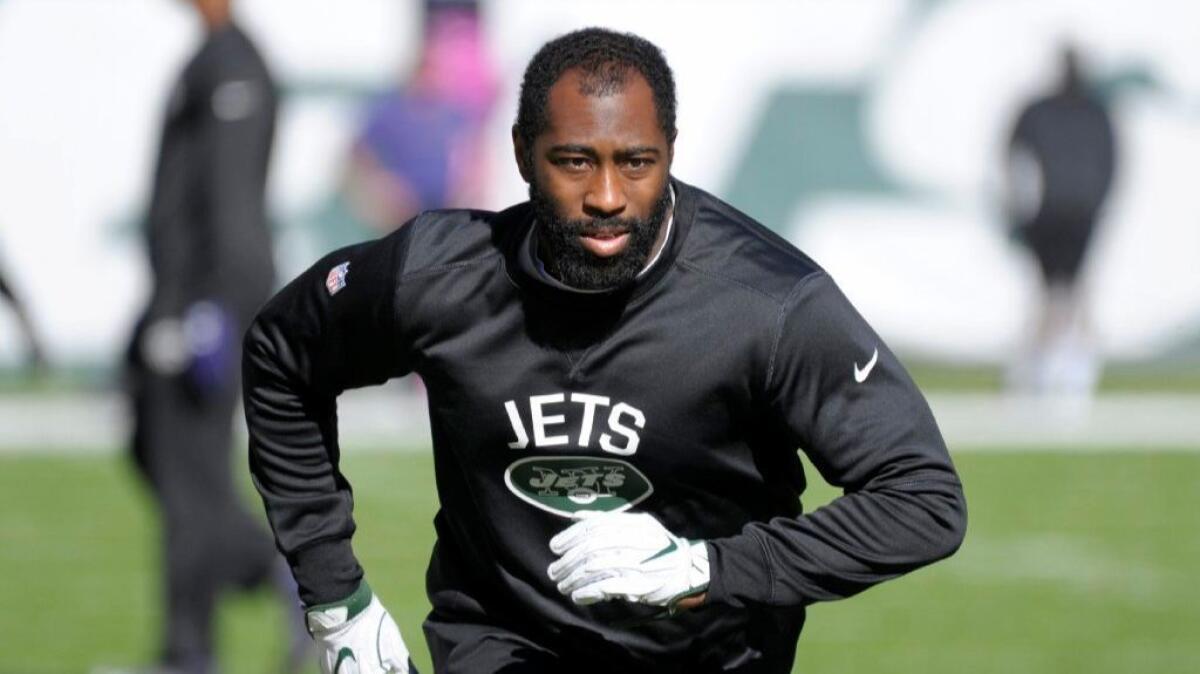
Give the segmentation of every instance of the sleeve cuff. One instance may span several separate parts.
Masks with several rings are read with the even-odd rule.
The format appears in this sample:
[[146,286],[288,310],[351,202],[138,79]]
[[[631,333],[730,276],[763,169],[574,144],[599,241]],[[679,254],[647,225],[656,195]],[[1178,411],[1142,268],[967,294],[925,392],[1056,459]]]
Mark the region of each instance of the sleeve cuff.
[[741,608],[749,604],[770,604],[774,589],[773,574],[765,548],[751,532],[731,537],[706,541],[709,549],[710,579],[708,590],[708,601]]
[[341,601],[352,595],[359,588],[364,573],[353,553],[349,538],[325,540],[301,549],[287,558],[298,586],[300,599],[305,606],[309,607]]

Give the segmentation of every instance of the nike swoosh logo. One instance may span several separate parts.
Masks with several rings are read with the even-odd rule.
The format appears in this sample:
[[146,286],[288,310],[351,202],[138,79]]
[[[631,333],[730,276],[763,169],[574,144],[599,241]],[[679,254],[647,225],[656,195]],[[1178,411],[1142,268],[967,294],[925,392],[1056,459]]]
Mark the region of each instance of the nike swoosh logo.
[[854,364],[854,377],[857,383],[862,383],[867,379],[877,362],[878,358],[878,350],[876,347],[869,362],[861,370],[856,361]]
[[676,541],[672,540],[667,546],[642,561],[641,563],[645,563],[669,554],[677,549],[678,545]]
[[[358,669],[356,659],[353,652],[350,648],[343,647],[339,650],[337,659],[333,669],[335,674],[358,674]],[[345,663],[345,668],[342,667]]]

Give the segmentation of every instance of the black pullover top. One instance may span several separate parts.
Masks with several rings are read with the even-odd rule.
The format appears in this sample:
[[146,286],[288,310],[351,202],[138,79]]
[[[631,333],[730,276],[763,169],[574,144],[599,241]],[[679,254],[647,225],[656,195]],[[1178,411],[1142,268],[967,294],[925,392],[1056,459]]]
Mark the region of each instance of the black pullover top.
[[[966,512],[961,485],[927,404],[899,362],[818,265],[764,227],[700,189],[673,180],[677,198],[672,233],[659,260],[630,286],[603,293],[580,293],[543,279],[530,248],[531,209],[523,203],[500,213],[461,210],[426,212],[387,238],[342,249],[322,259],[269,302],[245,337],[244,384],[253,474],[281,549],[291,564],[307,604],[338,600],[353,592],[363,573],[351,549],[353,503],[350,485],[338,469],[336,398],[340,392],[416,371],[427,386],[440,511],[434,521],[437,537],[427,579],[428,596],[439,618],[499,625],[558,652],[593,656],[615,671],[713,670],[737,662],[761,661],[769,671],[789,671],[806,604],[842,598],[951,554],[964,538]],[[558,592],[545,573],[554,557],[547,544],[578,509],[647,511],[678,535],[708,542],[712,578],[705,606],[667,619],[646,620],[659,609],[614,601],[580,608]],[[827,506],[802,514],[800,498],[806,484],[797,449],[844,495]]]

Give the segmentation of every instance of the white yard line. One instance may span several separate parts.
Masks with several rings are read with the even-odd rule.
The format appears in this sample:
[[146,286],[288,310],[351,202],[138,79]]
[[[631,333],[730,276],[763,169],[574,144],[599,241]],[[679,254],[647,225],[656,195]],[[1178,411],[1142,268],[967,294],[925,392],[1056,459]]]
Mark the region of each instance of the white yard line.
[[1200,395],[1150,394],[1108,394],[1089,401],[1039,398],[1021,398],[992,394],[940,394],[930,396],[930,404],[951,450],[1017,451],[1049,448],[1080,451],[1143,451],[1149,449],[1200,450]]
[[[1012,398],[994,394],[931,394],[930,402],[947,442],[953,452],[1043,450],[1095,452],[1159,450],[1200,451],[1200,395],[1134,394],[1104,395],[1089,403]],[[113,392],[89,392],[46,396],[0,396],[0,454],[111,453],[126,445],[129,422],[123,397]],[[385,387],[347,393],[338,404],[343,449],[348,452],[388,449],[424,451],[430,439],[424,395],[407,379]]]

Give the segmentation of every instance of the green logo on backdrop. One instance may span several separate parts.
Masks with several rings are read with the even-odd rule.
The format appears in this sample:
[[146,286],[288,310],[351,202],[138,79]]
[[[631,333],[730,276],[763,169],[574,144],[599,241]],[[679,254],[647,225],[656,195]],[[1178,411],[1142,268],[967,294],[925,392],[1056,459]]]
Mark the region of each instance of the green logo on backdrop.
[[505,470],[505,483],[514,494],[531,505],[563,517],[569,517],[582,510],[617,512],[629,509],[649,496],[653,491],[653,486],[643,473],[625,461],[607,458],[570,456],[566,457],[534,457],[517,460]]

